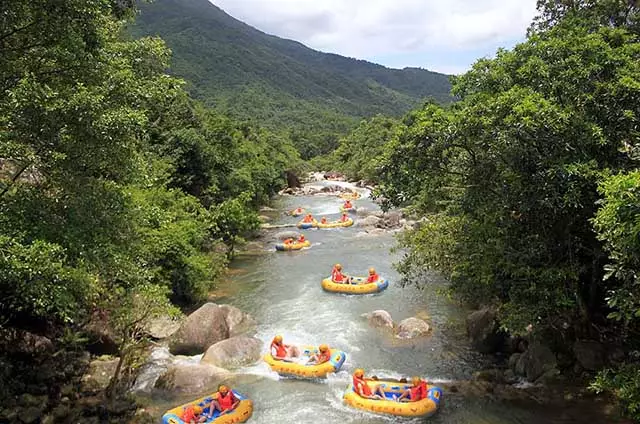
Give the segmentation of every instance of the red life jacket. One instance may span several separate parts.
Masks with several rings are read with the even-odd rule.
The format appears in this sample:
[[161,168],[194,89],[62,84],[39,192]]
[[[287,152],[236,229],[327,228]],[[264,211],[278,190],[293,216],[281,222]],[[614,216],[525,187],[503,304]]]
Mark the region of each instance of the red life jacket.
[[344,278],[343,274],[338,270],[335,267],[332,271],[332,281],[337,282],[342,282]]
[[190,404],[184,411],[180,419],[186,423],[188,423],[193,420],[194,420],[196,416],[194,406]]
[[368,279],[367,277],[367,282],[370,283],[376,282],[379,278],[379,275],[375,274],[371,275],[369,275]]
[[276,351],[276,356],[280,358],[286,357],[287,356],[287,352],[285,347],[284,344],[279,344],[279,345],[273,342],[272,342],[271,346],[272,354],[273,356],[273,350],[275,347]]
[[427,385],[426,383],[423,379],[418,386],[414,386],[410,388],[410,392],[411,400],[414,401],[418,401],[425,398],[427,394]]
[[229,390],[225,396],[222,395],[222,393],[218,392],[218,395],[217,400],[223,412],[224,411],[230,409],[233,405],[235,401],[235,399],[232,392]]
[[305,240],[304,234],[303,236],[302,234],[298,240],[299,243],[301,243],[305,242],[306,238]]
[[371,396],[372,394],[371,390],[364,379],[353,376],[353,384],[354,390],[358,395],[363,396]]
[[345,215],[344,214],[341,218],[341,222],[347,222],[349,218]]
[[327,352],[319,352],[318,357],[318,363],[323,363],[328,362],[331,358],[331,354],[330,350],[325,351]]

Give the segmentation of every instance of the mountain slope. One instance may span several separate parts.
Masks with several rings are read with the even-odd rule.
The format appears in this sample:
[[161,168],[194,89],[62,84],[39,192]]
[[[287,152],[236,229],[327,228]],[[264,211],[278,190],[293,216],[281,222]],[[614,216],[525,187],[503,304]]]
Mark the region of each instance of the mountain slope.
[[[264,124],[279,127],[283,126],[304,131],[320,126],[322,130],[342,132],[351,126],[354,119],[379,114],[400,115],[430,97],[441,102],[450,101],[449,92],[450,86],[448,76],[414,68],[400,70],[390,69],[368,62],[315,51],[297,42],[266,34],[233,18],[206,0],[157,0],[150,4],[140,3],[141,12],[131,31],[135,36],[158,35],[166,41],[174,55],[172,71],[189,82],[192,94],[206,103],[240,118],[260,120]],[[335,121],[329,127],[318,122],[318,116]],[[353,118],[346,120],[342,115]]]

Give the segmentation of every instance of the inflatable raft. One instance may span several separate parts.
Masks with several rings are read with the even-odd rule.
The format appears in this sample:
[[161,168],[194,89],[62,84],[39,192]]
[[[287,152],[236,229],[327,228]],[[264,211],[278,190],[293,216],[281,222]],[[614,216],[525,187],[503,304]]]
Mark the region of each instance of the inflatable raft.
[[300,346],[300,358],[291,358],[296,362],[290,362],[278,360],[272,357],[271,353],[267,353],[264,357],[265,362],[270,366],[272,370],[283,376],[292,376],[306,378],[324,378],[327,374],[335,372],[339,370],[343,364],[346,358],[346,354],[342,351],[335,349],[330,349],[331,355],[331,359],[327,362],[317,365],[306,365],[305,362],[312,356],[318,353],[318,347],[314,346]]
[[372,390],[376,385],[380,385],[387,398],[385,399],[376,400],[364,398],[355,393],[352,383],[350,383],[343,397],[345,403],[353,407],[373,412],[406,417],[427,417],[432,415],[438,410],[442,396],[442,390],[434,386],[429,386],[426,398],[416,402],[397,402],[393,397],[399,397],[403,392],[412,387],[411,383],[403,383],[396,381],[374,380],[367,380],[367,383]]
[[386,289],[390,283],[381,276],[376,282],[370,283],[366,283],[367,277],[353,277],[353,284],[346,284],[336,283],[332,281],[331,277],[322,280],[321,286],[326,291],[339,293],[354,294],[368,294],[380,292]]
[[305,240],[305,241],[301,243],[297,242],[291,243],[291,244],[279,243],[275,245],[276,250],[279,251],[290,251],[299,250],[306,247],[310,247],[311,245],[312,244],[308,241],[310,240]]
[[[221,424],[241,423],[246,421],[251,417],[253,409],[253,402],[236,391],[232,391],[234,396],[241,401],[233,411],[219,416],[219,411],[215,411],[213,417],[204,422],[210,423]],[[163,415],[162,420],[163,424],[187,424],[180,418],[185,408],[191,405],[203,407],[203,414],[208,414],[210,404],[212,399],[212,395],[198,399],[183,405],[179,406],[168,411]]]
[[352,206],[351,208],[345,208],[345,207],[341,205],[340,207],[340,211],[343,213],[347,213],[348,212],[354,213],[356,212],[356,208]]
[[316,227],[319,228],[334,228],[349,227],[353,225],[354,223],[353,219],[349,218],[348,220],[344,221],[338,221],[328,222],[324,224],[320,222],[316,222]]
[[350,200],[356,200],[360,198],[361,196],[362,195],[358,192],[347,192],[345,193],[341,193],[337,196],[340,197],[341,199]]
[[298,228],[303,229],[309,229],[317,226],[318,222],[315,220],[312,222],[306,222],[300,221],[297,225]]

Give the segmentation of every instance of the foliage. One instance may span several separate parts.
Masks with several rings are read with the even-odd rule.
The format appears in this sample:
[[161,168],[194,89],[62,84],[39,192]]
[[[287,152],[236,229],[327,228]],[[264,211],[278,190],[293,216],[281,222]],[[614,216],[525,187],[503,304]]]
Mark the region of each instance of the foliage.
[[130,32],[136,35],[158,35],[165,39],[175,54],[173,72],[189,81],[189,91],[197,98],[225,114],[279,131],[289,134],[304,159],[329,152],[337,147],[338,139],[356,125],[357,119],[380,114],[399,115],[416,106],[425,98],[431,97],[443,102],[451,102],[448,76],[420,69],[408,68],[401,70],[390,69],[368,62],[314,51],[296,42],[268,35],[236,20],[205,0],[161,0],[148,5],[141,5],[141,13]]
[[376,116],[369,120],[364,121],[347,136],[340,140],[340,144],[338,148],[333,154],[332,158],[335,162],[335,167],[354,179],[378,182],[380,162],[386,146],[396,135],[399,130],[399,124],[396,120],[382,116]]
[[608,369],[599,373],[595,381],[591,384],[590,388],[597,393],[601,393],[607,391],[613,392],[623,405],[625,415],[637,421],[640,420],[640,366],[637,364],[626,364],[615,370]]

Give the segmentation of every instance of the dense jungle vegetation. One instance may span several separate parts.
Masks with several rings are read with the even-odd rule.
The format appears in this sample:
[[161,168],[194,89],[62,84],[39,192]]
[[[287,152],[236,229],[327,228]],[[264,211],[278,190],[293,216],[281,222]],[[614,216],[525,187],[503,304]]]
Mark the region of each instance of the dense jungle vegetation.
[[[144,325],[151,317],[178,312],[173,305],[190,305],[204,300],[226,265],[237,242],[258,227],[257,208],[285,184],[284,171],[299,165],[299,155],[289,139],[245,123],[238,123],[198,104],[184,90],[184,81],[166,74],[170,61],[170,51],[159,38],[129,39],[122,34],[125,22],[134,15],[133,6],[127,2],[100,0],[29,1],[9,0],[0,7],[0,275],[0,325],[2,344],[0,399],[8,407],[20,393],[47,394],[53,405],[60,396],[60,384],[76,375],[66,366],[76,361],[76,354],[100,339],[92,330],[96,325],[113,329],[121,363],[109,393],[122,394],[145,338]],[[38,335],[47,335],[57,354],[29,358],[30,341],[39,341]]]
[[640,420],[640,174],[638,170],[640,131],[640,6],[634,2],[609,0],[538,1],[539,15],[529,29],[528,39],[510,51],[500,50],[494,59],[479,59],[468,73],[453,79],[453,93],[461,99],[449,108],[430,103],[398,120],[381,117],[362,122],[354,132],[342,139],[336,152],[317,161],[323,165],[332,164],[352,177],[378,183],[378,194],[387,206],[407,206],[423,221],[419,230],[406,234],[400,243],[409,250],[399,266],[407,281],[419,284],[422,269],[437,269],[450,279],[452,294],[473,305],[491,305],[497,308],[503,328],[512,334],[526,334],[532,330],[535,338],[547,341],[558,354],[571,355],[574,340],[597,340],[612,350],[622,348],[626,356],[606,365],[591,385],[595,391],[609,390],[620,398],[628,415]]

